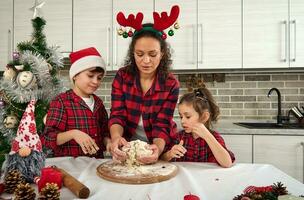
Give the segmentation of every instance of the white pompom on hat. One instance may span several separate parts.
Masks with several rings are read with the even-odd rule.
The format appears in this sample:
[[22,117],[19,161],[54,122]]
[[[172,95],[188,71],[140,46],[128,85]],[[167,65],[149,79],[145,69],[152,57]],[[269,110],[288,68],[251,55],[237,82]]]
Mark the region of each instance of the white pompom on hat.
[[70,53],[69,57],[70,57],[71,66],[69,72],[70,79],[72,80],[75,75],[81,72],[90,68],[97,67],[103,68],[104,72],[103,76],[105,76],[106,72],[106,66],[105,62],[97,50],[93,47],[88,47],[90,48],[81,49],[81,50]]

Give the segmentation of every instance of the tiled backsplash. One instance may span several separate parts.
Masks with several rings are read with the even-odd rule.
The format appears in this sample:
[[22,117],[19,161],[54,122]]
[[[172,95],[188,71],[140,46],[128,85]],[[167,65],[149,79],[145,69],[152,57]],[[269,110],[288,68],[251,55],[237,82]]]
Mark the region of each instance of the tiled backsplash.
[[[287,115],[289,110],[294,106],[304,106],[304,73],[285,73],[277,72],[273,73],[267,72],[262,73],[247,73],[241,74],[231,73],[233,74],[226,73],[224,82],[206,82],[207,86],[215,97],[221,110],[221,119],[276,119],[277,113],[277,96],[274,91],[269,99],[267,96],[269,89],[276,86],[281,92],[282,108],[282,115]],[[97,95],[101,97],[109,113],[111,102],[111,87],[113,76],[105,77],[101,86],[97,91]],[[186,83],[190,75],[186,75],[176,75],[181,83],[180,96],[186,92],[187,92]],[[68,77],[68,71],[61,71],[60,75],[63,77],[64,85],[69,88],[70,84]],[[176,109],[175,116],[177,117],[178,113]]]

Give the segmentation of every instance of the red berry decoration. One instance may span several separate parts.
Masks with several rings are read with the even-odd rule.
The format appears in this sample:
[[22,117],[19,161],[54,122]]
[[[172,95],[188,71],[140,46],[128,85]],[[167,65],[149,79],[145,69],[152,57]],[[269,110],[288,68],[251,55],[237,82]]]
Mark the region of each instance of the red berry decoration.
[[162,37],[162,38],[164,41],[167,37],[166,33],[163,33],[161,37]]
[[186,195],[184,196],[184,200],[200,200],[200,198],[199,197],[195,195],[189,194],[190,195]]
[[131,37],[133,36],[133,32],[131,30],[128,32],[128,36]]

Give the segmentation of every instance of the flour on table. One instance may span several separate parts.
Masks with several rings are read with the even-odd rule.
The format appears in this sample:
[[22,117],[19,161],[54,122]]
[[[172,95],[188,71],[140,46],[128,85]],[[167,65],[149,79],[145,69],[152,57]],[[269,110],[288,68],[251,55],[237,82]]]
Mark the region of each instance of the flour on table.
[[139,157],[149,156],[152,155],[153,151],[149,149],[148,148],[148,143],[145,142],[140,140],[137,140],[129,142],[130,146],[131,147],[123,147],[122,150],[123,151],[126,153],[128,158],[127,159],[124,163],[128,168],[135,168],[142,165],[141,164],[137,159]]

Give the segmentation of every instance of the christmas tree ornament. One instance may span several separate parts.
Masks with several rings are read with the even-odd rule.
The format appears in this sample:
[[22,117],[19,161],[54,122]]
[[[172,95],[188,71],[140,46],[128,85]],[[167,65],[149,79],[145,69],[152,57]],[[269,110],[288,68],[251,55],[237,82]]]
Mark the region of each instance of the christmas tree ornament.
[[38,0],[35,0],[35,5],[29,9],[32,11],[33,11],[33,15],[32,19],[36,18],[37,17],[41,17],[42,15],[42,9],[41,11],[42,6],[46,3],[44,2],[39,3]]
[[169,37],[170,36],[173,36],[174,34],[174,32],[171,28],[168,32]]
[[133,31],[130,29],[128,33],[128,36],[131,37],[133,36]]
[[15,61],[19,60],[20,57],[20,53],[16,51],[14,51],[13,54],[13,60]]
[[5,192],[9,193],[10,194],[14,193],[14,192],[18,185],[24,182],[24,180],[21,174],[18,170],[10,170],[6,175],[4,179]]
[[60,193],[58,185],[54,183],[47,183],[45,187],[41,190],[39,198],[39,200],[59,200],[60,198]]
[[117,32],[119,36],[122,36],[124,32],[124,31],[121,26],[118,30],[117,28]]
[[31,71],[23,71],[19,73],[16,80],[18,85],[23,88],[27,88],[32,89],[36,87],[37,86],[36,83],[36,79],[34,75]]
[[162,36],[163,41],[164,40],[167,38],[167,34],[163,32],[161,38]]
[[[171,8],[170,16],[166,13],[168,12],[163,12],[160,14],[156,12],[153,12],[153,14],[154,24],[150,25],[142,25],[143,17],[143,13],[139,12],[135,15],[130,13],[126,19],[125,15],[121,12],[119,12],[116,17],[118,24],[124,27],[130,27],[136,30],[134,32],[130,37],[131,34],[129,34],[129,38],[133,36],[138,34],[143,31],[150,31],[157,34],[159,36],[163,39],[166,39],[166,36],[163,36],[163,30],[167,29],[168,28],[175,23],[179,15],[179,7],[176,5]],[[121,35],[125,38],[127,38],[126,32],[125,32]],[[171,32],[169,31],[171,35],[170,36],[174,35],[173,29]]]
[[128,38],[128,33],[125,31],[123,34],[123,38]]
[[8,129],[12,129],[17,127],[19,121],[17,116],[13,114],[8,115],[4,120],[3,123],[4,127]]
[[47,114],[43,117],[43,121],[44,125],[46,124]]
[[174,23],[174,28],[177,29],[181,28],[180,27],[179,23],[177,22]]
[[3,99],[1,97],[0,100],[0,109],[4,108],[5,107],[5,103]]
[[[37,133],[34,113],[36,100],[31,100],[27,106],[25,111],[20,122],[16,136],[12,141],[11,146],[11,150],[8,156],[5,171],[6,172],[13,170],[17,170],[21,172],[26,181],[30,183],[34,182],[34,177],[40,176],[41,170],[44,166],[45,162],[45,156],[42,151],[42,147],[40,139]],[[21,156],[28,153],[28,149],[30,149],[30,154],[27,156]]]
[[35,191],[33,187],[31,187],[29,183],[22,183],[18,185],[17,186],[17,187],[14,193],[14,200],[35,200],[36,195]]
[[12,68],[6,68],[6,69],[3,74],[4,81],[5,80],[12,80],[16,77],[16,73],[14,69]]
[[16,70],[21,71],[24,69],[24,65],[16,65],[14,66]]

